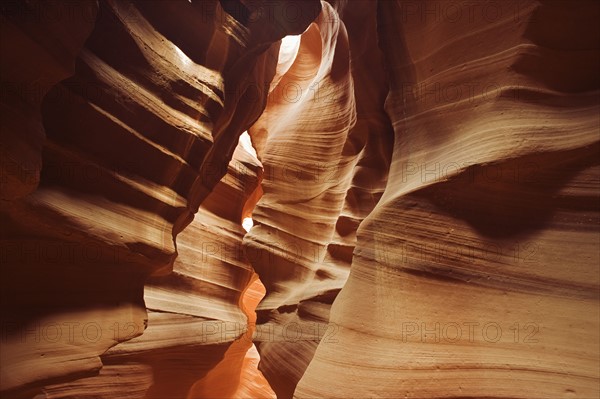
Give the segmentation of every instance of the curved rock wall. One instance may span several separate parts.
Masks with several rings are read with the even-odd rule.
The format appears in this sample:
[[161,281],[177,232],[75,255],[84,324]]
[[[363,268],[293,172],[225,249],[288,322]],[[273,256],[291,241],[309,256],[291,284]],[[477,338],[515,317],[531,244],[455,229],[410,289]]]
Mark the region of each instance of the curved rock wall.
[[518,2],[519,9],[509,9],[510,2],[493,4],[502,8],[496,16],[482,12],[487,3],[458,20],[446,2],[383,2],[378,3],[379,41],[386,63],[391,88],[385,104],[396,134],[388,184],[380,202],[359,227],[350,276],[334,303],[328,320],[338,326],[337,342],[321,342],[294,395],[299,398],[397,397],[591,398],[599,395],[598,238],[599,207],[598,162],[598,43],[592,20],[598,17],[598,5],[592,2]]
[[[240,324],[246,320],[237,305],[252,273],[240,249],[227,259],[206,246],[224,241],[232,247],[242,238],[241,214],[258,181],[258,164],[241,153],[238,163],[245,168],[232,171],[228,182],[220,183],[242,132],[260,116],[277,61],[278,41],[286,34],[301,33],[321,9],[317,1],[302,1],[298,18],[292,21],[282,16],[288,1],[239,3],[236,9],[217,1],[187,2],[103,1],[98,4],[56,2],[59,12],[75,13],[76,24],[44,24],[28,21],[32,12],[40,21],[49,17],[44,5],[22,2],[15,8],[3,7],[3,54],[23,57],[23,49],[9,43],[11,39],[30,40],[35,51],[21,65],[31,63],[40,69],[7,67],[7,87],[45,77],[41,109],[46,138],[41,148],[40,129],[22,136],[23,145],[14,142],[12,130],[3,130],[2,138],[14,164],[26,170],[41,157],[42,171],[36,191],[35,180],[18,185],[22,170],[9,166],[3,173],[2,202],[2,390],[8,396],[26,396],[43,386],[95,374],[104,364],[98,356],[116,344],[139,336],[150,326],[142,338],[104,354],[103,361],[116,366],[103,369],[101,380],[131,369],[126,389],[113,381],[101,390],[85,381],[45,390],[50,395],[99,395],[131,397],[132,391],[154,397],[181,395],[220,359],[240,330],[222,339],[219,334],[199,334],[207,320]],[[173,266],[178,251],[175,237],[191,222],[201,203],[205,205],[198,220],[182,238],[179,261]],[[24,115],[36,112],[33,99],[20,108],[13,96],[4,101]],[[176,273],[150,281],[144,300],[144,282],[149,275],[164,276],[174,268]],[[89,37],[76,59],[74,71],[68,69],[88,33]],[[56,65],[42,62],[57,52]],[[244,10],[253,10],[257,15],[244,19]],[[69,74],[74,75],[49,89],[55,82]],[[177,361],[181,367],[167,367]],[[7,121],[9,128],[18,122]]]
[[[328,323],[330,306],[347,279],[358,226],[379,200],[385,186],[393,139],[391,124],[383,109],[387,86],[376,38],[376,2],[357,1],[340,16],[340,10],[324,2],[322,14],[301,37],[297,54],[291,63],[282,62],[276,74],[265,111],[250,130],[265,170],[262,185],[264,193],[254,212],[255,226],[244,239],[248,257],[267,289],[267,294],[259,306],[259,322],[256,339],[261,357],[260,367],[280,399],[291,396],[321,339],[333,340],[338,327]],[[369,23],[359,31],[347,32],[344,21],[361,26],[365,20]]]
[[[135,327],[131,323],[119,331],[129,340],[110,349],[101,356],[104,366],[98,377],[90,377],[76,381],[79,397],[140,397],[147,398],[186,397],[194,398],[213,397],[229,397],[242,382],[232,383],[240,374],[245,355],[252,344],[251,333],[242,335],[248,316],[252,320],[259,293],[249,293],[253,297],[244,309],[243,303],[244,291],[249,288],[254,274],[242,250],[241,243],[244,232],[241,226],[242,209],[258,185],[260,174],[260,165],[254,156],[238,144],[224,176],[200,207],[192,222],[177,238],[178,254],[171,274],[149,278],[146,282],[144,296],[148,317],[147,327],[141,336],[134,337]],[[73,397],[73,381],[44,387],[47,398]],[[126,367],[131,370],[126,391],[107,382]],[[209,375],[222,363],[220,376],[228,385],[219,387]]]

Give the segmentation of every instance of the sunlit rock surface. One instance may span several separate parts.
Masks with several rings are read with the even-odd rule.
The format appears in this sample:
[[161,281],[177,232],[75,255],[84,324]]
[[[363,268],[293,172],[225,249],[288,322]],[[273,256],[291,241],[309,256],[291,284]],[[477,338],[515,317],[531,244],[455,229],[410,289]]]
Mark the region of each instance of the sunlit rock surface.
[[[245,324],[246,318],[237,304],[253,273],[241,250],[243,210],[258,185],[258,164],[241,153],[236,162],[244,167],[231,172],[229,181],[222,182],[240,135],[260,116],[277,63],[279,40],[287,34],[300,34],[320,11],[318,1],[301,1],[299,16],[292,22],[281,16],[287,1],[249,2],[253,9],[263,11],[250,20],[239,4],[235,9],[216,1],[166,1],[150,2],[108,1],[78,5],[64,1],[55,4],[63,12],[75,13],[74,22],[45,23],[52,15],[38,2],[20,2],[14,7],[3,6],[3,77],[8,85],[45,79],[41,115],[46,137],[23,124],[25,133],[15,142],[17,120],[3,119],[2,137],[13,164],[26,169],[41,159],[42,169],[37,190],[26,196],[36,185],[35,179],[21,182],[22,170],[11,166],[3,175],[2,220],[2,391],[9,396],[29,396],[45,385],[58,396],[97,395],[131,397],[133,391],[149,397],[181,396],[218,361],[237,335],[201,334],[205,321]],[[35,98],[22,105],[8,94],[3,100],[35,122]],[[201,203],[203,207],[178,248],[175,237],[191,222]],[[125,387],[105,380],[130,368]],[[214,252],[210,244],[234,247],[230,258]],[[31,40],[35,52],[12,44],[11,40]],[[105,363],[109,365],[99,376],[100,382],[79,379],[96,374]],[[116,344],[141,336],[147,326],[146,334],[125,346],[103,353]],[[43,56],[63,65],[44,64]],[[74,75],[50,89],[51,85],[70,74]],[[157,276],[144,289],[147,276]],[[54,389],[57,382],[69,385]]]
[[385,186],[393,139],[391,124],[383,109],[387,86],[376,39],[375,2],[356,2],[346,16],[351,22],[362,26],[360,31],[348,32],[335,9],[325,2],[320,16],[299,39],[299,46],[290,43],[292,57],[282,57],[262,116],[250,130],[265,171],[262,185],[264,193],[254,212],[255,226],[244,239],[249,258],[267,289],[267,295],[259,306],[259,332],[256,339],[261,357],[260,368],[280,398],[291,397],[320,340],[335,340],[338,326],[328,323],[330,305],[347,279],[356,239],[355,233],[358,226],[379,200]]
[[548,398],[574,397],[590,398],[599,396],[599,183],[598,32],[594,20],[599,17],[597,2],[518,2],[519,10],[509,9],[510,2],[495,3],[503,9],[495,16],[478,11],[457,20],[450,15],[414,14],[414,7],[445,8],[446,2],[380,2],[377,11],[379,40],[391,87],[384,106],[394,126],[395,140],[387,187],[377,206],[359,226],[350,276],[331,309],[329,322],[338,326],[335,342],[321,342],[294,394],[298,398],[399,397]]
[[2,3],[1,291],[2,331],[0,396],[12,398],[497,398],[594,398],[600,396],[600,235],[599,4],[594,1],[567,1],[307,0],[195,0],[66,2],[21,1]]

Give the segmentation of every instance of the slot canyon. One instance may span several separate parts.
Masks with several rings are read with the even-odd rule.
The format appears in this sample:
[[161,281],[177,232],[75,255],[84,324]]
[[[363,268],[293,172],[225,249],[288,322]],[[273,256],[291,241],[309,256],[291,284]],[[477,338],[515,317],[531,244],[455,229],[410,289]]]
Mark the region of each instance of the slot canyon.
[[0,189],[0,399],[305,399],[430,398],[517,399],[600,399],[600,2],[593,0],[8,0],[0,2],[1,84]]

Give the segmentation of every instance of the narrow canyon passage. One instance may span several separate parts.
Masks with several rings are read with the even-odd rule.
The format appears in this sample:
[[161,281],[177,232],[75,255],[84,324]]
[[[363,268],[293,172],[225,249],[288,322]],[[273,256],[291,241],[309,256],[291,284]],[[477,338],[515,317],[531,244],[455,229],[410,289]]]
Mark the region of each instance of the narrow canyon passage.
[[[256,307],[265,294],[265,289],[257,274],[253,273],[248,283],[241,293],[238,305],[248,320],[244,323],[239,323],[226,327],[224,331],[231,330],[234,336],[239,336],[228,348],[221,361],[217,364],[201,379],[192,386],[187,396],[190,399],[215,398],[222,398],[243,399],[247,398],[268,399],[276,399],[275,394],[258,368],[260,357],[253,342],[256,331]],[[252,212],[262,193],[259,174],[258,183],[243,205],[241,216],[241,225],[248,233],[253,225]],[[244,153],[252,158],[256,163],[260,164],[248,133],[244,132],[240,137],[239,142],[230,164],[236,169],[242,169],[240,162],[244,157],[236,154]]]
[[239,327],[245,331],[243,335],[231,344],[225,353],[223,360],[207,373],[205,377],[193,385],[188,395],[189,399],[216,398],[223,398],[242,399],[246,398],[269,399],[276,398],[275,394],[258,368],[260,357],[252,341],[254,335],[256,331],[256,318],[255,309],[265,292],[264,287],[256,275],[254,275],[249,286],[245,290],[240,304],[248,318],[248,325]]
[[294,399],[437,398],[541,399],[600,398],[600,2],[593,0],[80,0],[14,0],[0,4],[0,397],[11,399]]

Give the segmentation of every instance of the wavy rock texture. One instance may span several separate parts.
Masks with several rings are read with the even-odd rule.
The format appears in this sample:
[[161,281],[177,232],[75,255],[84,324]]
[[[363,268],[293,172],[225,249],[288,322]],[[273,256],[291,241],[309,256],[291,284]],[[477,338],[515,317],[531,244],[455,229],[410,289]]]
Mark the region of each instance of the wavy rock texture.
[[[265,170],[262,186],[264,193],[254,212],[255,226],[244,239],[248,256],[267,289],[267,295],[259,305],[258,348],[261,355],[260,367],[280,399],[291,396],[321,339],[333,340],[338,328],[328,323],[330,305],[347,279],[356,238],[355,231],[362,220],[373,208],[384,190],[391,153],[393,134],[390,122],[383,109],[387,86],[376,39],[376,2],[354,2],[345,16],[352,24],[363,25],[361,30],[348,33],[336,10],[325,2],[320,16],[299,39],[299,43],[287,55],[284,48],[264,113],[250,131]],[[366,15],[369,23],[366,28],[362,22]]]
[[[67,64],[93,24],[91,34],[77,58],[73,76],[51,89],[42,102],[43,123],[46,130],[39,187],[29,196],[2,204],[2,395],[26,397],[48,383],[50,396],[145,395],[149,397],[180,396],[222,357],[227,348],[241,333],[239,328],[225,337],[201,333],[206,321],[239,325],[247,319],[238,307],[240,295],[250,281],[252,269],[240,259],[241,250],[226,259],[195,243],[235,245],[242,238],[241,215],[257,183],[258,164],[242,153],[238,159],[245,169],[235,170],[227,182],[219,184],[238,142],[238,136],[257,119],[264,107],[269,84],[275,72],[279,39],[288,34],[300,34],[319,12],[320,4],[315,1],[300,2],[298,18],[291,21],[282,16],[288,2],[246,2],[246,6],[214,1],[195,2],[181,1],[156,2],[102,1],[95,19],[73,26],[74,34],[60,30],[51,45],[67,48],[57,61]],[[201,217],[182,238],[181,257],[172,275],[150,282],[144,303],[144,284],[148,275],[169,275],[177,253],[175,238],[190,221],[202,203]],[[39,53],[56,51],[39,38],[45,25],[16,24],[14,36],[41,41]],[[6,198],[15,199],[32,189],[17,186],[9,175]],[[83,380],[56,388],[56,383],[96,374],[105,361],[110,365],[99,374],[99,381]],[[33,150],[15,151],[16,163],[27,166]],[[149,326],[143,337],[98,357],[110,347],[140,335]],[[66,75],[63,71],[48,72],[47,80],[52,83]],[[24,135],[22,139],[34,150],[41,140]],[[33,73],[25,69],[15,79],[26,82]],[[123,387],[112,376],[127,372]],[[86,4],[69,8],[68,12],[88,11]],[[19,47],[10,47],[6,53],[20,56]],[[258,13],[250,20],[247,6]],[[39,62],[34,54],[27,62]],[[207,262],[205,270],[197,262]],[[32,112],[28,104],[23,113]]]
[[247,315],[249,324],[246,332],[231,345],[227,350],[222,361],[211,370],[204,378],[194,385],[188,397],[203,398],[257,398],[272,399],[277,398],[266,380],[258,370],[259,355],[252,341],[255,331],[256,314],[254,310],[265,293],[265,289],[255,273],[243,296],[242,308]]
[[[252,285],[256,278],[241,248],[244,231],[241,226],[242,212],[245,206],[253,206],[253,193],[258,187],[261,168],[255,156],[238,143],[226,174],[202,204],[192,223],[177,237],[178,254],[171,274],[163,277],[153,277],[146,282],[144,297],[148,313],[148,326],[143,334],[112,348],[100,357],[104,365],[100,376],[77,381],[79,397],[111,397],[174,398],[235,397],[235,389],[248,389],[250,397],[265,397],[265,383],[254,386],[241,380],[237,384],[231,383],[241,376],[242,366],[252,360],[244,357],[252,345],[251,332],[245,334],[231,345],[243,332],[247,322],[255,320],[254,309],[262,296],[258,286]],[[118,374],[126,366],[135,370],[127,385],[127,391],[114,384],[104,384],[104,373]],[[47,398],[72,397],[72,382],[63,384],[44,387]],[[132,338],[136,332],[131,324],[119,331],[126,338]],[[222,369],[218,376],[226,385],[218,386],[212,376],[216,369]],[[254,375],[251,382],[255,384],[261,381],[259,375]],[[248,366],[246,373],[257,369]]]
[[[599,5],[594,1],[329,0],[201,0],[136,1],[105,0],[98,2],[2,2],[2,84],[1,185],[1,312],[0,397],[18,398],[340,398],[591,398],[600,396],[600,153]],[[255,225],[246,235],[241,220],[252,216]]]
[[383,2],[378,2],[378,32],[391,86],[385,106],[396,132],[388,183],[381,201],[359,227],[350,276],[331,308],[329,321],[338,325],[337,342],[321,342],[294,395],[299,398],[398,397],[548,398],[571,397],[590,398],[599,396],[598,233],[599,216],[598,145],[598,35],[593,21],[599,16],[596,2],[519,2],[517,11],[506,1],[495,17],[480,10],[459,20],[448,10],[432,15],[416,7],[443,10],[448,2]]

